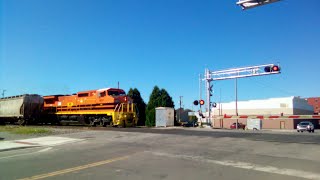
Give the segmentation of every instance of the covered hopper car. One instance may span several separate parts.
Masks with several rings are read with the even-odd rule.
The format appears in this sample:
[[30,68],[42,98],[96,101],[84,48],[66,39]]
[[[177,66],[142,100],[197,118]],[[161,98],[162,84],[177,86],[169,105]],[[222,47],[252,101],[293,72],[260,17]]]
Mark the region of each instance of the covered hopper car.
[[0,121],[2,124],[6,122],[15,123],[17,123],[21,125],[24,125],[28,123],[32,123],[40,119],[41,114],[43,107],[43,103],[44,101],[42,96],[34,94],[26,94],[24,95],[14,96],[2,98],[0,100]]

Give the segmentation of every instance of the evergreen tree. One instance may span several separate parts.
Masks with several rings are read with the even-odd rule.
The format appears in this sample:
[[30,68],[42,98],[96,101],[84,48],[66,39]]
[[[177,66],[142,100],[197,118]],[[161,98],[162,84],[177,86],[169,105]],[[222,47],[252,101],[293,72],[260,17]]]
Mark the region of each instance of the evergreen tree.
[[155,108],[158,107],[170,107],[174,108],[174,101],[173,103],[172,98],[169,94],[165,89],[161,89],[161,91],[158,86],[155,86],[150,96],[146,111],[146,125],[149,126],[155,126]]
[[137,125],[141,126],[145,125],[146,115],[145,113],[146,109],[146,104],[142,98],[140,93],[138,89],[136,88],[132,89],[131,87],[128,92],[128,96],[133,99],[133,104],[134,102],[137,106],[137,109],[139,114],[138,115],[138,123]]

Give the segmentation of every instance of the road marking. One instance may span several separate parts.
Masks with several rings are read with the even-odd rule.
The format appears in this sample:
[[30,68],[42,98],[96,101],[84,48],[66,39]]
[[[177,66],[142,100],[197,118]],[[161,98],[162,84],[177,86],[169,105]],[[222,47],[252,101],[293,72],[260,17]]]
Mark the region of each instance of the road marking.
[[145,151],[157,156],[161,156],[173,158],[178,158],[182,159],[198,161],[210,163],[224,166],[228,166],[232,167],[245,169],[258,171],[276,174],[297,177],[307,179],[316,180],[320,180],[320,174],[311,172],[293,169],[281,168],[279,168],[271,166],[266,166],[244,162],[224,161],[213,160],[204,158],[205,157],[197,156],[181,155],[171,154],[159,152],[155,152]]
[[16,143],[25,144],[33,145],[48,146],[53,146],[60,145],[64,144],[77,142],[79,141],[83,141],[83,139],[78,139],[65,137],[51,136],[47,136],[45,137],[41,137],[28,139],[24,139],[15,141]]
[[128,158],[131,156],[123,156],[125,157],[120,157],[107,160],[97,162],[85,165],[83,165],[71,168],[64,169],[62,170],[56,171],[49,173],[42,174],[26,178],[20,179],[18,180],[35,180],[42,179],[50,177],[64,174],[68,173],[85,169],[94,167],[111,163],[117,161],[123,160]]
[[48,151],[52,149],[52,147],[50,147],[37,151],[41,153],[42,152]]
[[0,157],[0,161],[2,159],[6,159],[16,157],[28,155],[39,153],[40,153],[51,150],[52,148],[53,147],[49,147],[38,151],[29,153],[25,153],[21,154],[8,156],[4,157]]

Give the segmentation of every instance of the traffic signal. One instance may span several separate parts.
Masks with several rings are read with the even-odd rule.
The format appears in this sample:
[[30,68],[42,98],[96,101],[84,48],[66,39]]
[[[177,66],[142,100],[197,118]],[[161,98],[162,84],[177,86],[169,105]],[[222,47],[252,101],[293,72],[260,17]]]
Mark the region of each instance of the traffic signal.
[[199,101],[200,105],[204,105],[205,104],[204,100],[201,100]]
[[276,65],[272,65],[274,66],[267,66],[264,68],[265,72],[280,72],[280,67]]
[[192,103],[196,106],[199,104],[198,100],[196,100]]
[[212,105],[214,108],[218,105],[214,102]]

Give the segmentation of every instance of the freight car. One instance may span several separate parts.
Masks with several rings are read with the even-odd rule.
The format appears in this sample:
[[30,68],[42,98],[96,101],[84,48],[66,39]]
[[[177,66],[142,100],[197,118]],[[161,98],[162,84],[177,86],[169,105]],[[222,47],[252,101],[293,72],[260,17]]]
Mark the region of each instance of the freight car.
[[24,125],[30,123],[34,123],[35,121],[40,119],[41,114],[44,100],[43,99],[40,95],[32,94],[26,94],[24,95],[14,96],[2,98],[0,100],[0,123],[2,124],[6,122],[15,123],[19,123],[17,124]]
[[114,126],[136,126],[138,119],[136,105],[133,103],[131,98],[127,96],[124,90],[116,88],[106,88],[104,89],[92,90],[79,92],[75,94],[71,95],[58,95],[44,96],[44,112],[50,117],[56,116],[59,122],[68,123],[66,124],[72,123],[89,124],[92,126],[96,126],[98,125],[105,126],[109,125]]

